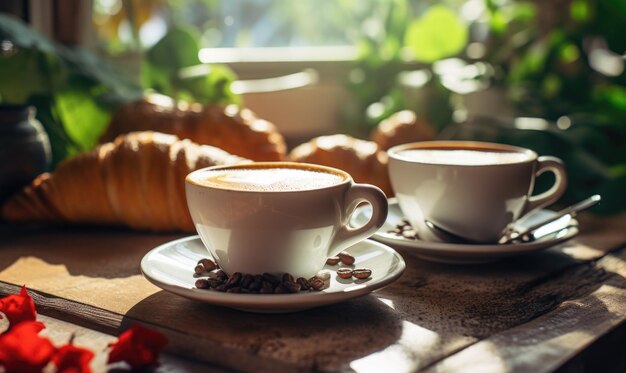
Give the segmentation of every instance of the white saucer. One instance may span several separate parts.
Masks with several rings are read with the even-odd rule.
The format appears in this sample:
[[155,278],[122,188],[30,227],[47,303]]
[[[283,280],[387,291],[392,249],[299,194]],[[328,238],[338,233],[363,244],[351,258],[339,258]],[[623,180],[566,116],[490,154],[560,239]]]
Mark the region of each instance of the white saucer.
[[383,287],[397,279],[405,270],[405,262],[395,250],[383,244],[369,240],[362,241],[345,250],[356,258],[355,266],[372,269],[372,276],[366,280],[344,280],[337,277],[334,273],[339,266],[327,266],[323,268],[331,270],[331,279],[330,286],[322,291],[304,292],[293,294],[249,294],[227,293],[210,290],[203,290],[195,288],[194,268],[199,259],[211,256],[197,235],[166,243],[153,249],[144,256],[141,262],[142,273],[150,282],[167,291],[189,298],[212,304],[253,312],[291,312],[339,302],[361,296]]
[[[402,213],[396,200],[393,198],[389,200],[389,210],[387,219],[383,227],[370,238],[390,245],[410,248],[412,253],[419,257],[431,261],[452,264],[470,264],[491,262],[511,256],[526,253],[543,250],[570,239],[578,234],[578,221],[568,215],[556,221],[541,229],[548,234],[542,235],[541,231],[536,232],[538,236],[543,236],[534,241],[526,243],[516,243],[500,245],[496,244],[458,244],[424,241],[417,239],[408,239],[387,231],[393,230],[403,217]],[[530,213],[517,224],[518,227],[528,226],[556,213],[549,210],[537,210]],[[368,221],[371,214],[371,206],[363,205],[357,208],[351,219],[351,225],[359,226]]]

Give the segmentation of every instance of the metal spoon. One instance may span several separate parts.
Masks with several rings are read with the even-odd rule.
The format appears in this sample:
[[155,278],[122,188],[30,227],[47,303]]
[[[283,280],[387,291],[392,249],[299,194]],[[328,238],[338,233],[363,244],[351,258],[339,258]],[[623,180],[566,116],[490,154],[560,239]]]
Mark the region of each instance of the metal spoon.
[[[601,200],[601,196],[596,194],[586,199],[568,207],[547,218],[521,230],[516,229],[515,226],[517,221],[510,224],[505,229],[497,243],[500,244],[507,244],[516,241],[529,242],[534,240],[533,232],[567,215],[575,217],[578,212],[585,210],[595,205]],[[425,220],[425,225],[430,229],[432,233],[444,242],[461,244],[465,243],[476,244],[481,243],[474,240],[463,237],[448,231],[428,220]],[[562,226],[559,230],[563,229]]]
[[601,196],[597,194],[587,198],[556,213],[556,215],[549,217],[530,226],[520,231],[514,228],[514,224],[510,224],[504,231],[502,236],[498,241],[499,244],[506,244],[515,241],[527,242],[534,239],[532,233],[542,227],[567,215],[575,217],[577,213],[586,210],[600,202]]

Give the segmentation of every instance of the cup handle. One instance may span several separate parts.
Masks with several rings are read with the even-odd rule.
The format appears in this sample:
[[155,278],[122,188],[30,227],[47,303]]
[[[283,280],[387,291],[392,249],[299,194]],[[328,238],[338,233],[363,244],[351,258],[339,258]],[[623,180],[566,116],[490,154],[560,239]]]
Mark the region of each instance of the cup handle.
[[556,180],[552,187],[548,190],[538,195],[530,197],[522,215],[523,215],[531,211],[551,204],[557,201],[564,193],[567,187],[567,183],[568,179],[564,164],[559,158],[548,156],[542,156],[538,158],[538,167],[534,176],[538,176],[545,172],[550,172],[554,173]]
[[[388,203],[384,192],[375,186],[367,184],[352,184],[347,194],[345,201],[346,211],[350,214],[353,212],[359,203],[364,202],[371,204],[372,208],[372,215],[369,221],[362,226],[357,228],[352,228],[346,223],[336,234],[328,250],[328,256],[334,256],[346,248],[374,234],[384,223],[387,217],[388,209]],[[346,221],[350,221],[350,216],[348,216]]]

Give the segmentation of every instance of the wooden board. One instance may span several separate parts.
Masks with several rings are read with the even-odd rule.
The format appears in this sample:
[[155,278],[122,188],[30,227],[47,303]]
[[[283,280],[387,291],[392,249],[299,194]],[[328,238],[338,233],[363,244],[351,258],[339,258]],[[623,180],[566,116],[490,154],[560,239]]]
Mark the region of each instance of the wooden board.
[[[503,366],[492,371],[525,371],[529,362],[513,358],[523,347],[541,352],[545,326],[591,314],[599,316],[584,326],[557,326],[553,333],[564,341],[562,350],[555,349],[548,362],[540,361],[543,372],[555,369],[595,340],[622,323],[626,314],[620,307],[623,287],[610,285],[620,276],[625,277],[623,251],[607,256],[608,252],[626,245],[626,220],[623,215],[609,219],[594,218],[582,220],[583,234],[575,240],[549,250],[492,264],[469,266],[450,266],[430,263],[413,256],[409,250],[399,250],[407,262],[407,271],[396,283],[374,294],[343,303],[292,314],[272,315],[253,314],[202,304],[164,292],[147,282],[139,273],[139,260],[151,248],[180,236],[129,232],[124,230],[82,229],[0,228],[0,293],[15,292],[22,283],[35,291],[35,300],[42,313],[113,334],[137,320],[166,332],[170,340],[170,351],[226,367],[249,371],[270,370],[349,370],[376,371],[376,367],[399,371],[413,371],[422,369],[449,370],[469,366],[473,356],[499,356],[491,346],[502,346]],[[569,343],[582,329],[587,337],[580,343]],[[612,312],[597,313],[611,299]]]

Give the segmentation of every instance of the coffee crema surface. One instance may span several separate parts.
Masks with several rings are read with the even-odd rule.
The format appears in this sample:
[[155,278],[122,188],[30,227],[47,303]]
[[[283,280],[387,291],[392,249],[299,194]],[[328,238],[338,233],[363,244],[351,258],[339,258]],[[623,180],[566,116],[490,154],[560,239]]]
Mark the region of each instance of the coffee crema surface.
[[339,184],[347,180],[343,175],[311,169],[287,168],[278,168],[245,168],[223,169],[207,171],[197,182],[202,185],[224,189],[247,191],[276,192],[312,190],[319,189]]
[[398,152],[398,155],[407,160],[423,163],[447,165],[459,165],[476,166],[500,164],[510,164],[528,161],[532,157],[529,153],[491,150],[463,149],[457,149],[453,148],[447,149],[429,149],[409,149]]

